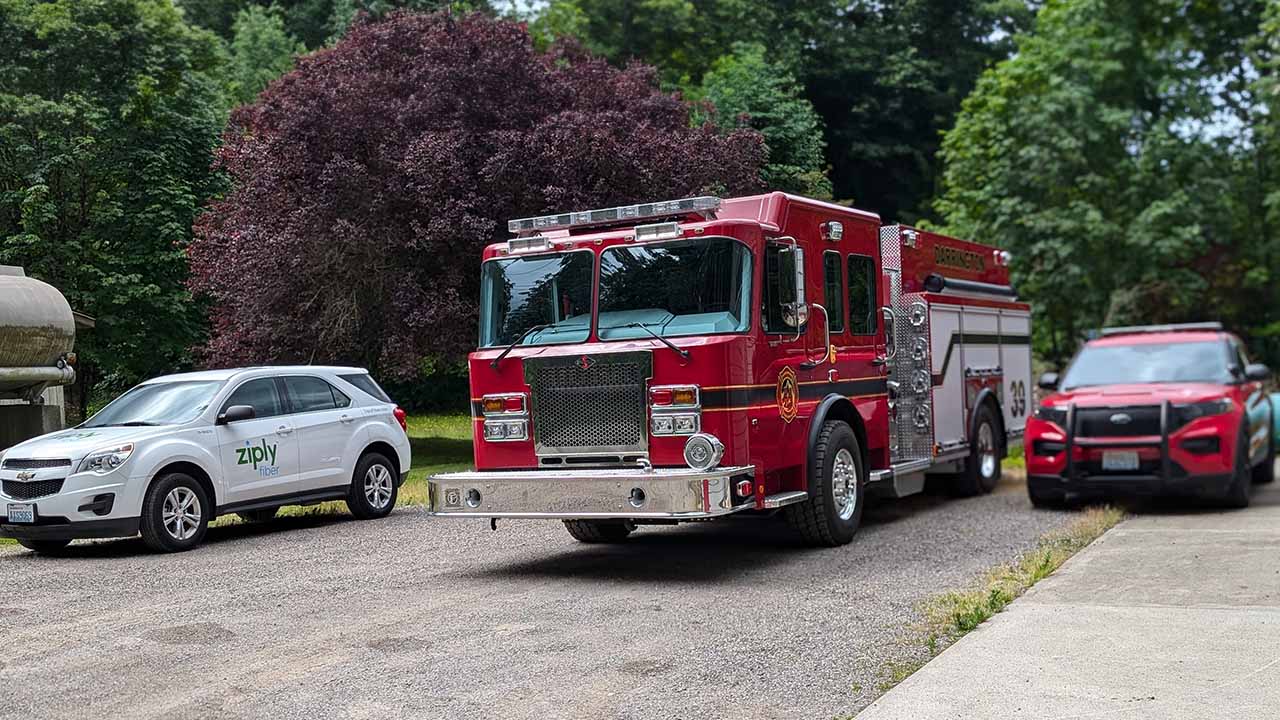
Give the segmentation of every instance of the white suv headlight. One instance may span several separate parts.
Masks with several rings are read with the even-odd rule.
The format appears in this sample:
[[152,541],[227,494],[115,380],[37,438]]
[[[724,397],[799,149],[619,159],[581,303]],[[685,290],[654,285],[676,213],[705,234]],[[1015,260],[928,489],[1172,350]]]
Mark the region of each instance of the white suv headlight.
[[126,443],[115,447],[94,451],[82,460],[76,472],[92,472],[98,474],[108,474],[122,465],[128,460],[135,448],[134,443]]

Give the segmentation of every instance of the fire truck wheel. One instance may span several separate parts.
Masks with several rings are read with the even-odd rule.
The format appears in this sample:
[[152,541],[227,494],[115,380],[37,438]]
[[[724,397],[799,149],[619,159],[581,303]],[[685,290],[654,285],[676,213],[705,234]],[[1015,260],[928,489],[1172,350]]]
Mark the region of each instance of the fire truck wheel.
[[634,523],[624,520],[564,520],[564,525],[573,538],[583,543],[614,543],[624,541],[635,528]]
[[799,533],[807,545],[832,547],[847,544],[852,540],[860,524],[864,503],[864,476],[862,456],[855,433],[849,425],[841,421],[827,421],[823,425],[818,436],[809,470],[808,500],[785,508],[787,519]]
[[999,443],[997,439],[998,425],[995,412],[990,403],[984,403],[978,408],[975,418],[975,434],[976,442],[972,443],[969,457],[966,462],[965,470],[957,477],[952,487],[955,495],[965,497],[990,493],[995,487],[1001,476],[1001,464]]

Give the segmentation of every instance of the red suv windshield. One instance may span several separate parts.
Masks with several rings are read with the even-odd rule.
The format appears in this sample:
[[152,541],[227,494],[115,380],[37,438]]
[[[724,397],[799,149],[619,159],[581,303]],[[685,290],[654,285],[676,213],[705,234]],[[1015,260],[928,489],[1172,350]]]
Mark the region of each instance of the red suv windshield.
[[1215,341],[1196,342],[1087,345],[1070,365],[1062,382],[1062,389],[1068,390],[1081,387],[1120,384],[1192,382],[1226,383],[1231,381],[1226,343]]

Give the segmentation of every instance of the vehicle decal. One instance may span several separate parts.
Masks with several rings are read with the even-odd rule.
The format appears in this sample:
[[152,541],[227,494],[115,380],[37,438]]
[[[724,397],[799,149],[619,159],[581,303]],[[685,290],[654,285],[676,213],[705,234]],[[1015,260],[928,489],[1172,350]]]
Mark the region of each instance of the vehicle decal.
[[265,477],[278,476],[279,470],[276,464],[277,451],[278,447],[276,444],[269,444],[264,437],[258,445],[253,445],[249,440],[245,440],[245,447],[235,449],[237,456],[237,465],[252,465],[253,469]]
[[787,366],[780,371],[777,382],[776,395],[779,414],[785,423],[791,423],[797,416],[800,397],[795,372],[792,367]]

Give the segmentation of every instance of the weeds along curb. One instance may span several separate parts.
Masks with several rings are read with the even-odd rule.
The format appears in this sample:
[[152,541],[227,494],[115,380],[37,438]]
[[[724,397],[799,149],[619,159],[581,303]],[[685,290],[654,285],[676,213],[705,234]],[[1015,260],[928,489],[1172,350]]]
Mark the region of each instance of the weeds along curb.
[[[919,608],[924,619],[919,631],[919,641],[927,650],[930,659],[990,618],[1038,582],[1049,576],[1070,558],[1124,519],[1125,513],[1116,507],[1094,507],[1083,512],[1064,527],[1044,534],[1035,547],[1013,562],[995,567],[975,587],[947,592],[926,600]],[[916,662],[896,663],[884,669],[879,689],[884,693],[904,680],[925,664],[928,659]]]

